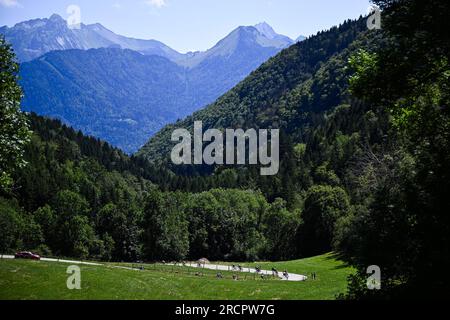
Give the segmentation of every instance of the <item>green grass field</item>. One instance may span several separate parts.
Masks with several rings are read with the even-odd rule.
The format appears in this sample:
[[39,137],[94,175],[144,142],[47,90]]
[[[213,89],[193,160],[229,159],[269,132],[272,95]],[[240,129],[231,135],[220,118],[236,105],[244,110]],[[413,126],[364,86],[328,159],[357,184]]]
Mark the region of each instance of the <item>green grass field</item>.
[[[292,300],[309,299],[317,300],[334,299],[337,294],[345,292],[347,284],[347,276],[354,271],[331,254],[321,256],[288,262],[264,263],[257,263],[265,269],[275,267],[279,270],[287,269],[289,272],[308,275],[312,272],[317,272],[317,280],[308,280],[304,282],[288,282],[276,280],[262,280],[249,274],[242,274],[239,281],[233,281],[230,273],[224,272],[225,279],[215,279],[215,271],[207,271],[201,276],[195,274],[202,270],[184,268],[175,268],[159,265],[149,265],[142,271],[120,269],[103,266],[91,266],[81,265],[81,290],[68,290],[66,286],[67,274],[66,275],[67,264],[53,262],[13,260],[0,260],[0,300],[16,299],[47,300],[114,300],[118,299],[129,300],[214,300],[218,299],[231,300]],[[254,267],[256,264],[243,264],[241,265]]]

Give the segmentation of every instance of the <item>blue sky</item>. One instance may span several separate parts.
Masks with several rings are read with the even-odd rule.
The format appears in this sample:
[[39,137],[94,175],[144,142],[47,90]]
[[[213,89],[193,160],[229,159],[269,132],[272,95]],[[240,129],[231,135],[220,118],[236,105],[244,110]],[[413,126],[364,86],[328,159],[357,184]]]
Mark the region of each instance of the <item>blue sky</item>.
[[86,24],[99,22],[116,33],[137,38],[159,40],[181,52],[203,50],[211,47],[233,29],[242,25],[252,25],[264,21],[268,23],[279,33],[295,38],[301,35],[310,35],[338,24],[347,18],[356,18],[361,14],[365,14],[369,5],[369,0],[209,0],[0,0],[0,25],[6,25],[11,26],[18,22],[30,19],[48,17],[53,13],[57,13],[67,19],[66,8],[73,4],[80,6],[82,22]]

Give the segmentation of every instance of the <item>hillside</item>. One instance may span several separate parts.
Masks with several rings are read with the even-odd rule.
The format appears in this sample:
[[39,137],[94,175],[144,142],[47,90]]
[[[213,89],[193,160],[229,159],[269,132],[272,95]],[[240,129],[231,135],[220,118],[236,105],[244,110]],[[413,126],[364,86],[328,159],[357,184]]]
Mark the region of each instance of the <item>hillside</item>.
[[299,137],[308,127],[315,115],[319,116],[348,101],[346,90],[348,86],[346,64],[351,53],[367,45],[370,39],[364,36],[365,26],[364,19],[356,21],[349,21],[336,28],[326,31],[284,50],[264,64],[233,89],[203,110],[197,112],[183,120],[171,125],[166,126],[141,149],[138,154],[146,157],[152,161],[158,162],[167,160],[172,146],[171,137],[172,131],[177,128],[192,128],[194,121],[203,120],[204,130],[208,128],[279,128],[287,132],[299,142]]
[[22,109],[46,116],[50,116],[58,118],[68,125],[100,138],[128,152],[135,150],[142,142],[170,119],[175,119],[181,115],[183,109],[187,111],[193,104],[194,99],[187,89],[187,80],[183,68],[164,58],[156,56],[145,56],[132,50],[112,49],[93,49],[88,51],[74,50],[51,52],[36,60],[21,64],[21,85],[24,91]]

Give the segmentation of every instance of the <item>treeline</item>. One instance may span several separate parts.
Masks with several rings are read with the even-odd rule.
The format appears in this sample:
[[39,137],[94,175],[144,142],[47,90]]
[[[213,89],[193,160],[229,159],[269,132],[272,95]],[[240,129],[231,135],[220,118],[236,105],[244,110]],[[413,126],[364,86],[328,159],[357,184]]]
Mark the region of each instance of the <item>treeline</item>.
[[[364,100],[375,109],[383,110],[390,115],[390,130],[380,149],[365,154],[366,160],[360,163],[359,183],[352,188],[360,193],[359,208],[345,224],[339,237],[338,248],[359,271],[351,283],[348,298],[410,298],[441,299],[445,296],[449,286],[449,279],[444,275],[450,266],[450,229],[448,192],[450,188],[450,78],[450,35],[446,31],[450,26],[450,2],[435,0],[426,2],[411,0],[392,1],[375,0],[382,10],[384,45],[376,50],[361,50],[350,59],[349,64],[354,72],[350,80],[352,94]],[[367,267],[376,263],[382,270],[381,290],[369,291],[365,283]]]
[[295,252],[293,241],[300,219],[299,212],[291,212],[287,210],[285,202],[279,199],[270,205],[260,193],[253,191],[214,189],[207,192],[195,194],[153,192],[147,199],[144,211],[143,221],[144,239],[144,255],[153,260],[161,259],[178,261],[189,258],[207,257],[214,260],[249,261],[256,261],[262,259],[279,259],[290,258]]

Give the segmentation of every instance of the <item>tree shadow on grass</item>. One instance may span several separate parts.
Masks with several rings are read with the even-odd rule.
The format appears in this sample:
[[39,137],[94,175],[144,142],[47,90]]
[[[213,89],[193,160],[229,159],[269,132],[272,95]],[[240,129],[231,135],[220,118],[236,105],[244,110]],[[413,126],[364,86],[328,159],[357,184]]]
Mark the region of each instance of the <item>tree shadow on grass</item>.
[[340,253],[336,252],[332,252],[325,257],[325,260],[335,260],[341,262],[341,264],[340,265],[333,268],[333,269],[337,270],[340,269],[344,269],[352,266],[346,261],[346,257]]

